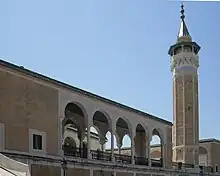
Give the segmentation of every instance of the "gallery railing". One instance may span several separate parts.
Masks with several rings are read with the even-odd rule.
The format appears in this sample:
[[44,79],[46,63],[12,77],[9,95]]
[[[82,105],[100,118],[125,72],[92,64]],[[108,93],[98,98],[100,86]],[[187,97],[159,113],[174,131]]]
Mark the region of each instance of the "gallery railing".
[[[64,154],[66,156],[78,157],[83,158],[87,158],[87,149],[85,148],[76,148],[68,146],[63,146]],[[106,161],[111,161],[111,153],[98,150],[90,150],[92,158],[92,159]],[[116,163],[132,164],[131,163],[131,156],[127,155],[119,154],[114,154],[114,158]],[[149,161],[148,158],[140,157],[136,157],[134,158],[136,166],[137,165],[143,165],[147,166],[149,165]],[[154,167],[162,167],[163,165],[162,159],[159,160],[151,159],[151,166]]]
[[115,158],[115,162],[129,164],[131,164],[131,156],[127,155],[118,154],[114,154]]
[[136,157],[134,158],[135,160],[135,164],[138,165],[143,165],[148,166],[149,162],[148,164],[148,158],[140,157]]
[[172,163],[173,167],[174,168],[179,170],[189,168],[194,168],[194,165],[193,164],[189,164],[180,162],[174,162]]
[[154,167],[163,167],[163,162],[162,158],[158,160],[156,159],[151,159],[151,166]]
[[210,166],[200,166],[200,170],[204,172],[205,173],[214,173],[214,168]]
[[[196,167],[192,164],[190,164],[179,162],[173,162],[172,165],[173,163],[173,168],[176,169],[180,170],[183,169],[188,169]],[[209,166],[199,166],[200,170],[200,173],[213,173],[214,171],[213,167]]]
[[82,148],[76,148],[67,146],[63,146],[64,154],[66,156],[78,157],[83,158],[87,158],[87,150],[86,150]]
[[111,161],[111,153],[104,152],[97,150],[91,150],[92,158],[93,159],[107,161]]

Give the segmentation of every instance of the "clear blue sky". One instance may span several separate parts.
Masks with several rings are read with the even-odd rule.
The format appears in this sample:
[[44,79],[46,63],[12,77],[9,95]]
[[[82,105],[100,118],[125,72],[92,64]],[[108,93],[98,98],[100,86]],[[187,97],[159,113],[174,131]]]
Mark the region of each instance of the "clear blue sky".
[[[15,1],[11,0],[0,0],[0,57],[7,61],[23,66],[27,68],[81,88],[158,116],[172,122],[172,81],[170,69],[170,59],[167,53],[169,46],[175,42],[179,27],[180,3],[172,1],[142,0],[113,0],[109,1],[103,0],[91,0],[87,1],[79,0],[40,0],[36,1],[24,0]],[[220,23],[220,3],[208,2],[185,2],[186,22],[193,39],[201,45],[199,76],[200,128],[200,138],[207,138],[214,137],[220,139],[219,127],[220,121],[220,78],[219,59]]]

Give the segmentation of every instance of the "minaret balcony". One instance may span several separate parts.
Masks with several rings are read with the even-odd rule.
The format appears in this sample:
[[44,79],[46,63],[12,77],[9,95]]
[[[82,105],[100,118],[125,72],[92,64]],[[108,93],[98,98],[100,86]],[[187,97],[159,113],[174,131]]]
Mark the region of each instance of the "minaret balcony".
[[171,63],[169,64],[171,64],[170,68],[171,66],[171,71],[172,71],[177,68],[190,68],[188,67],[196,69],[199,67],[199,60],[197,55],[184,55],[184,53],[181,53],[181,55],[172,56],[171,59]]

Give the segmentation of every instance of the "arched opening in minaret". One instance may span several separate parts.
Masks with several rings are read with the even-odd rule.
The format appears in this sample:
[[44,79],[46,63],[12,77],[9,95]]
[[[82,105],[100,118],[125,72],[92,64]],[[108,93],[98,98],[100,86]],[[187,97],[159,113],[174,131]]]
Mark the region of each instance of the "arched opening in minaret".
[[161,167],[163,164],[163,158],[162,160],[163,153],[162,148],[163,150],[162,143],[161,134],[160,134],[158,129],[154,129],[152,132],[152,139],[150,143],[150,151],[151,165],[157,167]]

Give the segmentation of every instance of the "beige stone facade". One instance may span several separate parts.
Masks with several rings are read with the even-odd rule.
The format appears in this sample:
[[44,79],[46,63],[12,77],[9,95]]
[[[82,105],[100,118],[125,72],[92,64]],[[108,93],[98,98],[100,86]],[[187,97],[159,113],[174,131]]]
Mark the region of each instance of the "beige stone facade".
[[[4,61],[0,59],[0,110],[1,114],[0,119],[0,151],[4,154],[14,159],[29,165],[33,176],[45,175],[50,176],[105,176],[129,176],[186,175],[211,174],[219,172],[220,160],[217,154],[220,149],[220,141],[213,139],[199,141],[199,122],[198,79],[197,70],[199,66],[198,52],[200,48],[197,43],[193,42],[191,37],[187,29],[184,19],[184,11],[182,8],[181,27],[176,43],[170,47],[169,54],[171,57],[171,70],[173,74],[173,123],[149,114],[66,84],[23,68]],[[125,135],[129,136],[131,141],[131,146],[128,148],[122,148],[123,144],[123,139]],[[158,135],[162,144],[151,146],[149,145],[154,135]],[[111,144],[111,149],[105,149],[105,145],[108,139]],[[107,133],[110,133],[110,139],[105,138]],[[93,133],[92,128],[96,129],[97,133]]]
[[[125,163],[136,166],[138,170],[145,165],[155,165],[157,167],[170,168],[172,163],[170,134],[172,127],[172,123],[151,115],[89,93],[84,91],[56,81],[25,69],[11,64],[4,61],[0,61],[0,81],[5,84],[0,84],[0,92],[1,96],[0,105],[1,116],[0,121],[0,127],[1,151],[6,154],[19,160],[24,160],[21,158],[17,159],[18,155],[25,157],[34,156],[48,158],[52,157],[55,164],[41,164],[32,157],[30,165],[32,175],[62,175],[64,171],[62,165],[64,157],[67,162],[65,172],[69,175],[80,172],[91,175],[98,175],[104,172],[118,175],[129,174],[121,170],[118,174],[115,169],[108,169],[105,166],[100,172],[100,169],[94,169],[94,164],[86,168],[81,165],[77,166],[71,162],[73,158],[83,158],[83,162],[97,162],[95,166],[104,162],[115,164]],[[112,143],[112,150],[106,154],[103,147],[106,142],[106,132],[111,132],[112,138],[116,136],[117,146],[121,152],[122,140],[125,134],[130,135],[132,148],[130,155],[114,154],[114,141],[110,139]],[[165,158],[163,161],[159,159],[155,161],[149,160],[150,154],[150,149],[149,145],[153,135],[157,135],[161,137],[163,152],[160,158]],[[94,134],[90,129],[95,126],[99,134]],[[133,170],[130,174],[134,174]]]
[[[141,162],[145,158],[150,158],[154,160],[147,163],[153,166],[155,160],[159,162],[162,157],[164,169],[168,168],[172,168],[172,124],[161,119],[144,116],[143,120],[135,120],[138,122],[129,122],[131,116],[134,120],[134,116],[137,112],[133,112],[119,111],[129,117],[124,121],[129,124],[126,126],[122,119],[118,121],[111,118],[110,129],[107,128],[103,121],[100,122],[101,113],[95,117],[94,115],[97,109],[109,109],[101,107],[101,100],[95,101],[99,102],[93,113],[92,120],[86,119],[82,121],[85,127],[84,136],[78,131],[81,126],[65,126],[62,121],[66,119],[62,115],[66,113],[61,110],[66,109],[61,106],[63,101],[70,102],[71,96],[74,92],[67,88],[45,80],[36,77],[33,72],[28,71],[18,67],[2,61],[0,64],[0,80],[5,83],[0,85],[0,92],[2,96],[0,109],[2,113],[0,127],[1,151],[4,153],[24,162],[24,158],[17,158],[18,154],[24,157],[27,155],[49,158],[54,158],[43,164],[39,161],[48,159],[31,159],[30,166],[32,175],[46,174],[47,175],[63,175],[62,165],[64,154],[62,149],[66,139],[69,138],[68,144],[79,148],[82,143],[86,143],[87,156],[73,156],[73,158],[78,157],[84,157],[83,163],[85,158],[89,161],[97,162],[96,164],[82,168],[83,162],[77,169],[69,156],[65,157],[68,163],[65,171],[67,175],[79,173],[85,173],[85,175],[114,174],[119,175],[128,174],[128,172],[119,172],[115,169],[108,170],[109,164],[101,170],[96,168],[96,166],[106,161],[101,162],[97,160],[96,153],[97,149],[102,150],[102,141],[107,139],[103,138],[107,131],[111,131],[115,128],[113,135],[117,133],[122,137],[126,134],[134,135],[133,144],[133,154],[131,149],[124,150],[121,146],[122,138],[117,138],[117,146],[119,147],[116,153],[114,148],[104,152],[110,153],[107,163],[112,162],[112,164],[127,162],[129,161],[137,167],[137,170],[143,169],[142,164],[146,165],[146,161],[138,164],[139,158]],[[219,142],[213,142],[207,144],[203,143],[208,152],[208,156],[203,155],[200,162],[205,166],[212,166],[216,169],[219,165],[217,156],[212,152],[219,149]],[[33,150],[33,135],[38,134],[42,136],[42,150]],[[161,138],[161,147],[148,147],[153,135],[159,135]],[[91,131],[87,132],[88,126],[94,126],[95,123],[99,133],[100,134],[96,134]],[[77,92],[77,97],[72,101],[80,102],[80,96],[88,97]],[[63,91],[70,93],[67,96],[61,97]],[[109,105],[116,108],[113,114],[120,108],[115,105]],[[122,129],[127,127],[127,132]],[[79,123],[75,121],[73,125]],[[203,160],[207,160],[205,165]],[[130,174],[135,173],[133,170]],[[85,102],[89,102],[87,98]],[[15,157],[13,153],[17,153]],[[143,170],[143,174],[147,172]],[[141,119],[141,116],[136,118]],[[74,140],[74,145],[71,140]],[[119,156],[123,157],[120,160]],[[51,162],[56,164],[49,164]],[[83,105],[88,108],[89,106]]]
[[57,129],[58,125],[58,91],[54,89],[49,86],[43,85],[33,81],[33,77],[28,76],[24,74],[13,71],[11,73],[9,68],[5,69],[1,66],[0,73],[0,80],[3,84],[0,84],[0,92],[1,96],[0,103],[0,110],[1,114],[0,123],[4,125],[4,149],[22,152],[29,152],[29,130],[34,129],[46,133],[47,137],[47,141],[45,147],[46,153],[52,155],[56,155],[58,152],[58,137],[57,139],[58,133]]
[[198,130],[198,103],[198,89],[197,76],[190,74],[185,73],[181,74],[174,75],[173,79],[174,105],[174,117],[173,134],[174,132],[173,139],[174,148],[173,159],[174,161],[181,162],[198,165],[198,142],[199,137]]

